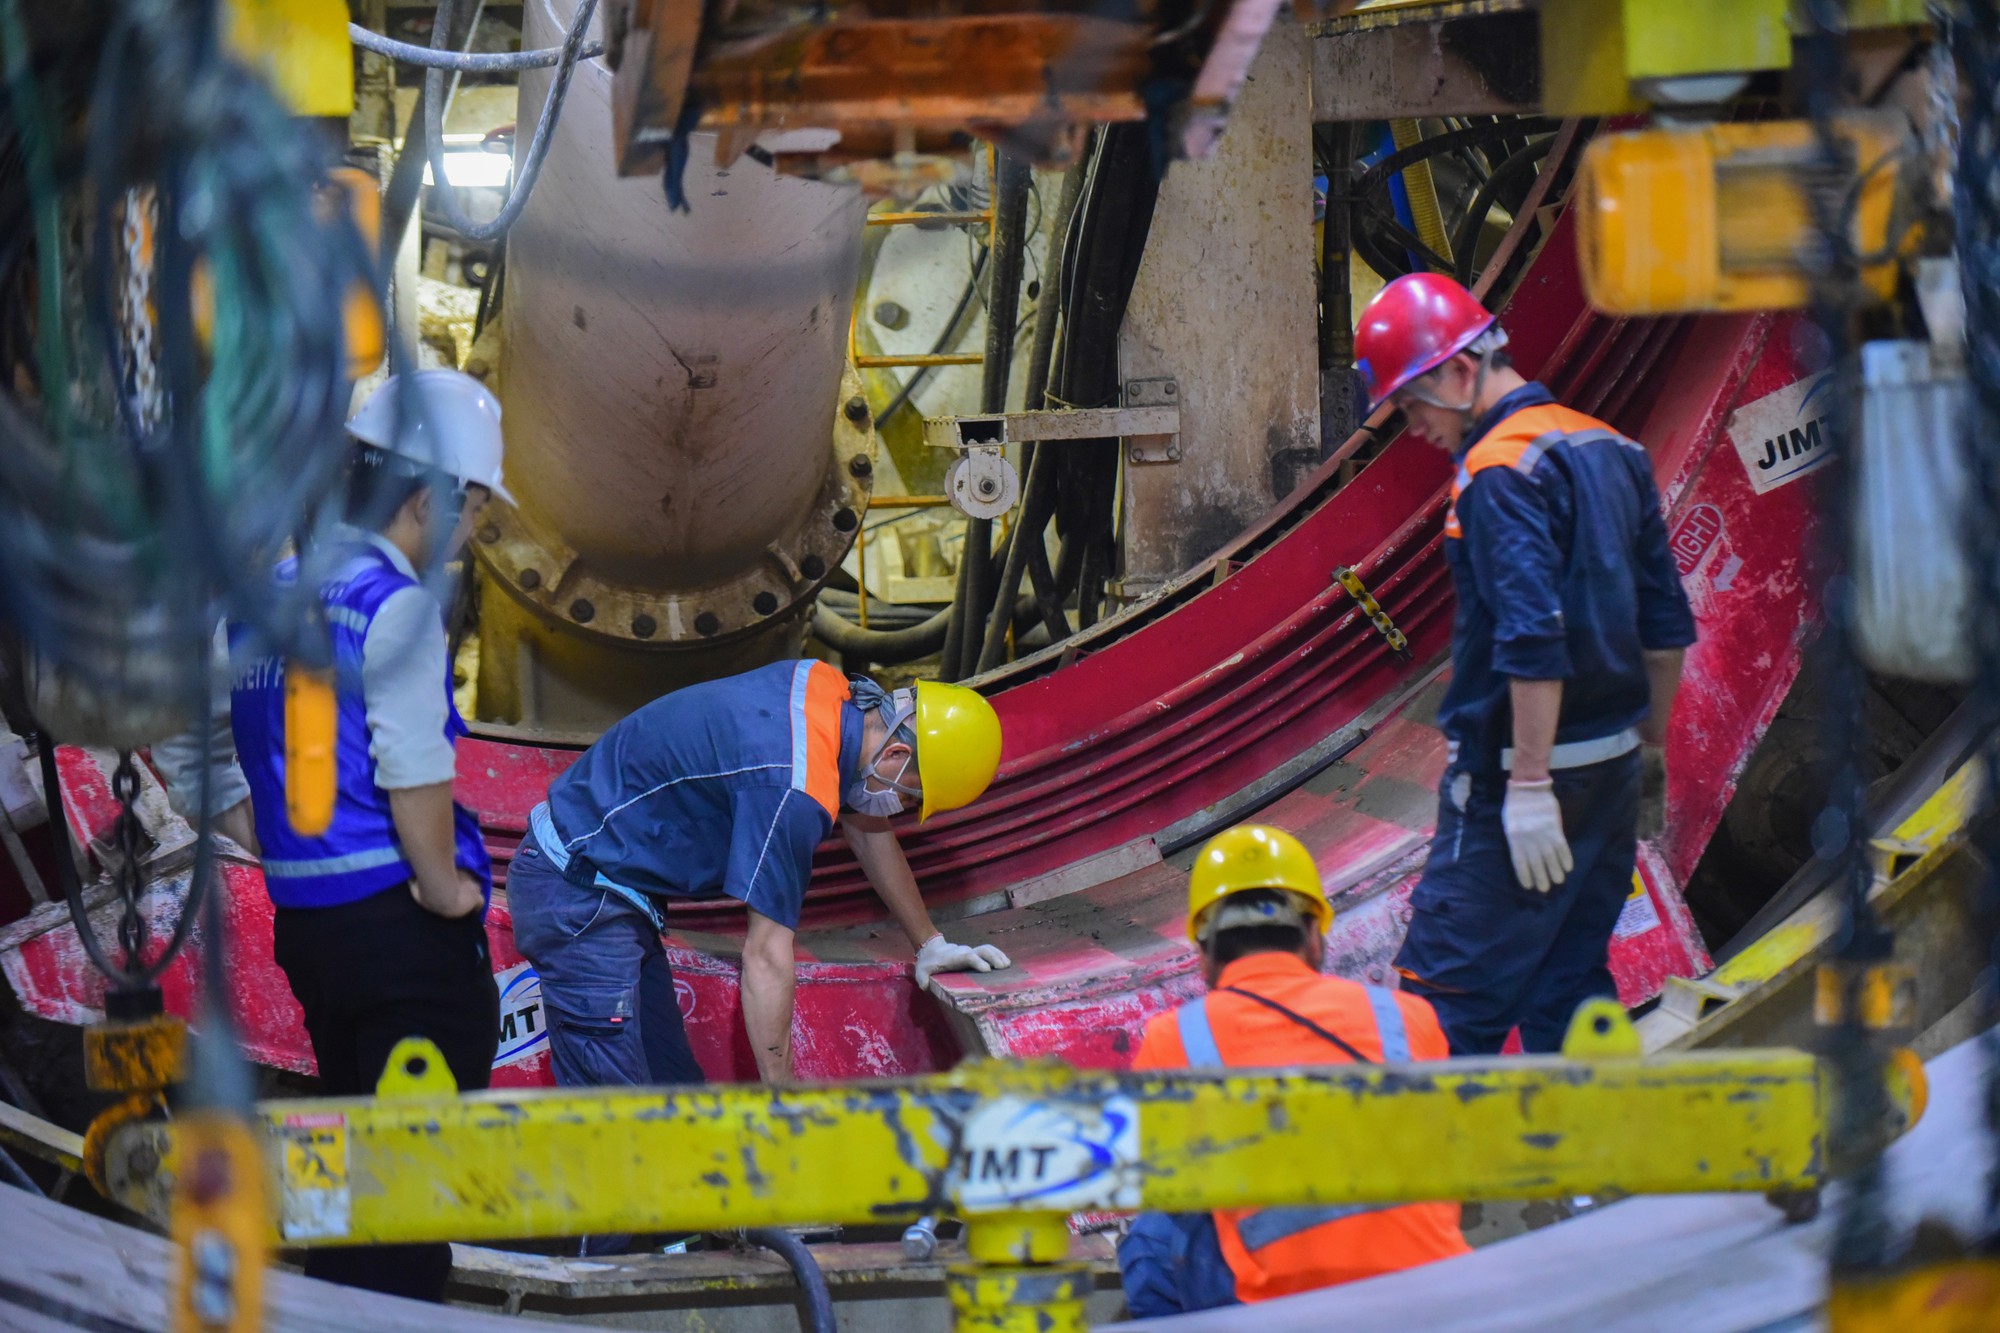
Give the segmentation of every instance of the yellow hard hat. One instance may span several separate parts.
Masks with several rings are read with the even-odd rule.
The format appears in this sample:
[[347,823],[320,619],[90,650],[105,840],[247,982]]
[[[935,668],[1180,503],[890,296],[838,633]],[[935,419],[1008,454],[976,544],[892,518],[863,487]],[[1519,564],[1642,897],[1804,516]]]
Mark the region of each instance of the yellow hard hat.
[[993,706],[979,693],[965,686],[920,680],[915,684],[915,715],[916,754],[922,789],[920,823],[936,813],[958,809],[977,799],[991,783],[999,765],[1002,747],[1001,725]]
[[1199,943],[1203,921],[1226,897],[1253,890],[1287,890],[1297,899],[1303,912],[1315,922],[1321,934],[1332,926],[1334,911],[1324,895],[1321,878],[1310,853],[1292,834],[1271,826],[1247,823],[1223,831],[1204,845],[1193,866],[1189,884],[1188,938]]

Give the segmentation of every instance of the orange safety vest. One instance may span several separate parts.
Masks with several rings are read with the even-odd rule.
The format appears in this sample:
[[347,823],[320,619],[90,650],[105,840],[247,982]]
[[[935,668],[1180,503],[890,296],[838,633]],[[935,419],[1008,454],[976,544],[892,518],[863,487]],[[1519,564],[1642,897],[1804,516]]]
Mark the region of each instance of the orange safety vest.
[[[1317,974],[1293,954],[1259,954],[1237,960],[1224,969],[1215,993],[1150,1021],[1135,1069],[1258,1068],[1353,1063],[1352,1054],[1248,995],[1275,1004],[1327,1030],[1371,1063],[1446,1058],[1449,1048],[1430,1005],[1419,997]],[[1238,1300],[1253,1302],[1393,1272],[1467,1252],[1456,1203],[1418,1203],[1392,1206],[1344,1205],[1218,1210],[1215,1215],[1221,1250],[1235,1277]]]

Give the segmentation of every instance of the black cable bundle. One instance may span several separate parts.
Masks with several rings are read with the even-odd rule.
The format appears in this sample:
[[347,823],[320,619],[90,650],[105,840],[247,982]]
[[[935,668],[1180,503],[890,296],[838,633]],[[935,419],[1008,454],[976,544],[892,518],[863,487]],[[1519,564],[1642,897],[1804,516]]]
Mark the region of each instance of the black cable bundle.
[[[191,707],[214,625],[224,614],[246,625],[268,650],[322,665],[328,654],[309,599],[272,581],[269,572],[285,547],[311,528],[344,474],[352,443],[342,428],[351,390],[342,309],[356,289],[377,290],[377,261],[327,177],[333,161],[310,124],[294,118],[260,79],[219,51],[210,5],[128,0],[114,10],[90,88],[88,135],[79,142],[72,115],[59,115],[37,80],[18,0],[0,0],[6,95],[0,141],[19,146],[20,177],[0,181],[0,277],[41,288],[30,363],[9,379],[33,386],[29,401],[0,390],[0,615],[29,649],[67,678],[133,709]],[[146,324],[157,360],[135,338],[135,324]],[[131,295],[135,271],[151,283],[143,301]],[[82,244],[66,239],[81,216]]]

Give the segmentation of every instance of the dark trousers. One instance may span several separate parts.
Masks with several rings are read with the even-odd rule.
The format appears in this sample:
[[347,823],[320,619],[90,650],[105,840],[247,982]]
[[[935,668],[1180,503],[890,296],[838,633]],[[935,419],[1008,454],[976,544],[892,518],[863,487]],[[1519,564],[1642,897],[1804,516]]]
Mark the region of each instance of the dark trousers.
[[561,1087],[702,1083],[705,1077],[689,1046],[668,960],[654,924],[620,894],[598,886],[578,887],[553,867],[531,833],[521,842],[509,871],[507,890],[516,946],[536,970],[547,1017],[554,1077]]
[[[499,1001],[480,913],[449,921],[418,906],[404,885],[356,902],[328,908],[280,908],[275,912],[274,953],[301,1008],[318,1065],[320,1091],[328,1096],[372,1095],[394,1045],[407,1036],[427,1037],[439,1047],[461,1092],[488,1087],[499,1034]],[[307,1252],[305,1275],[332,1282],[433,1302],[441,1300],[452,1262],[448,1243],[317,1249]]]
[[[689,1046],[669,962],[653,922],[620,894],[599,886],[578,887],[553,867],[531,831],[517,848],[506,886],[516,946],[537,971],[546,1018],[555,1080],[562,1087],[700,1084],[705,1077]],[[626,1253],[633,1237],[610,1232],[581,1239],[580,1252],[587,1256]]]
[[1134,1218],[1130,1231],[1118,1246],[1117,1254],[1129,1318],[1152,1319],[1237,1304],[1234,1275],[1221,1251],[1213,1213],[1172,1214],[1145,1211]]
[[1636,752],[1607,762],[1554,772],[1555,788],[1575,866],[1564,881],[1543,895],[1518,884],[1500,818],[1505,780],[1446,771],[1429,862],[1411,897],[1412,921],[1396,961],[1405,988],[1432,1003],[1454,1055],[1495,1054],[1517,1024],[1526,1052],[1559,1052],[1571,1015],[1585,999],[1617,993],[1608,966],[1608,944],[1634,878],[1641,766]]

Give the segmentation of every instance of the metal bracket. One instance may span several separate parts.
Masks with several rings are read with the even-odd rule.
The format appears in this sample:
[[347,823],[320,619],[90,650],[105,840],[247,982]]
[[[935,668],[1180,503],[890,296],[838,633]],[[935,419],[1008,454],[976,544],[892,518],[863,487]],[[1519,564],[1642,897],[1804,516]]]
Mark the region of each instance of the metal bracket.
[[925,421],[925,442],[929,447],[962,450],[998,449],[1006,444],[1125,438],[1129,445],[1127,457],[1134,462],[1178,461],[1180,418],[1177,380],[1169,378],[1128,381],[1124,388],[1124,406],[1112,408],[1068,409],[931,418]]

